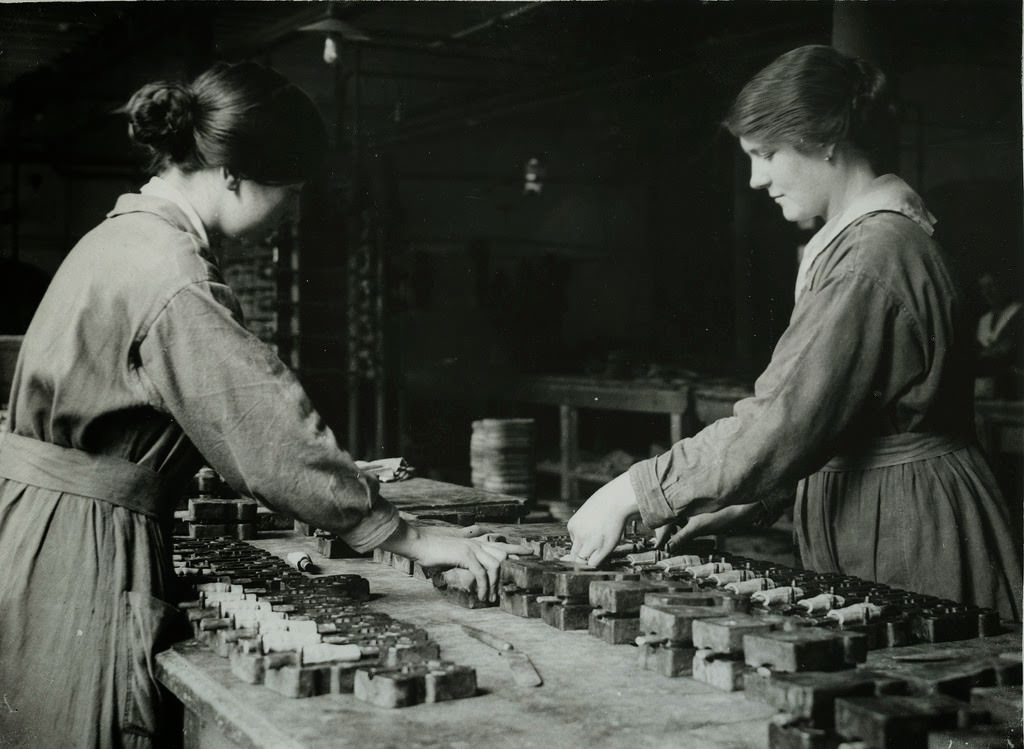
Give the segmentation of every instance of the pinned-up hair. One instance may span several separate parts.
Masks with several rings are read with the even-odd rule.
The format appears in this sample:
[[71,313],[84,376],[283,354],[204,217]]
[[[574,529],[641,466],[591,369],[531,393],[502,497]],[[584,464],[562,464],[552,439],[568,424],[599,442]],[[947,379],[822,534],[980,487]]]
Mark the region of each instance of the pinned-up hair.
[[240,177],[266,184],[290,184],[309,180],[323,164],[328,148],[326,130],[321,117],[309,96],[277,72],[252,61],[233,64],[219,63],[200,75],[190,84],[158,82],[145,85],[132,96],[125,108],[129,118],[129,132],[131,139],[149,153],[151,171],[158,172],[171,166],[190,172],[209,167],[225,167]]
[[744,87],[736,98],[723,124],[734,136],[762,142],[789,145],[805,153],[830,144],[843,144],[858,150],[875,162],[891,144],[897,130],[897,109],[885,76],[880,70],[864,60],[847,56],[827,45],[807,45],[784,53],[755,75]]

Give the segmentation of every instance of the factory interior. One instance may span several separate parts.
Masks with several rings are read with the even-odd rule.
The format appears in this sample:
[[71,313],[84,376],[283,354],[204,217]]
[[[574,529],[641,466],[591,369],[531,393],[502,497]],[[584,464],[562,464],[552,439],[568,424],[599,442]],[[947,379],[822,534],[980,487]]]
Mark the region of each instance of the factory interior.
[[[712,1],[682,0],[400,0],[83,2],[0,2],[0,557],[43,559],[62,523],[24,520],[30,491],[59,488],[24,478],[20,437],[72,452],[65,466],[103,452],[144,465],[162,441],[111,435],[123,424],[160,425],[172,457],[153,471],[173,474],[182,444],[195,452],[180,489],[162,491],[161,532],[151,594],[175,610],[184,634],[137,648],[125,664],[116,645],[65,665],[127,674],[129,699],[94,674],[96,714],[79,697],[44,705],[40,642],[14,633],[51,612],[22,577],[0,588],[0,748],[141,746],[183,749],[374,747],[902,749],[1022,747],[1021,568],[1024,471],[1024,163],[1022,153],[1022,4],[1014,0]],[[189,83],[218,63],[268,66],[309,97],[323,123],[327,149],[290,211],[257,236],[217,235],[199,251],[239,333],[275,363],[229,397],[238,421],[203,419],[221,382],[147,371],[145,332],[111,294],[140,297],[160,284],[136,276],[130,243],[120,267],[90,236],[132,216],[114,209],[155,174],[128,127],[131,95],[153,81]],[[900,115],[882,159],[932,218],[912,243],[940,268],[907,282],[910,295],[950,313],[927,330],[898,298],[890,311],[839,312],[826,305],[824,213],[795,221],[771,184],[755,185],[762,141],[727,124],[744,85],[783,53],[818,44],[883,70]],[[981,464],[982,505],[944,498],[973,476],[885,485],[879,511],[810,504],[841,496],[866,419],[832,429],[863,388],[885,436],[968,423],[958,442],[913,460]],[[96,309],[124,311],[125,321],[104,318],[111,339],[131,334],[131,403],[99,370],[120,345],[95,338]],[[418,539],[457,539],[455,550],[422,552],[356,532],[387,511]],[[701,512],[757,505],[768,520],[696,527]],[[931,365],[899,381],[903,341],[917,341]],[[107,640],[132,640],[148,623],[111,614]],[[84,279],[92,262],[70,252],[92,248],[116,269]],[[105,537],[86,557],[143,555]],[[900,280],[882,274],[870,299],[896,299]],[[238,370],[258,358],[225,348],[219,367]],[[999,360],[985,358],[983,332],[1006,334]],[[52,340],[58,316],[72,329],[73,355]],[[290,424],[313,435],[304,465]],[[353,480],[369,494],[372,512],[351,497]],[[629,495],[631,513],[614,517],[612,500]],[[820,521],[830,549],[810,551]],[[185,340],[163,348],[198,358]],[[900,573],[882,564],[896,546]],[[251,436],[231,434],[260,419]]]

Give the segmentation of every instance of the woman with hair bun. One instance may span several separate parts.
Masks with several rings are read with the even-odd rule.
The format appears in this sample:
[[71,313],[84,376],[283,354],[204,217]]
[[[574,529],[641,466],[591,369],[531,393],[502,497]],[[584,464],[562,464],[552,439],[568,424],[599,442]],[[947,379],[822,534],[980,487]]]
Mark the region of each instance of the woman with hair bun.
[[342,537],[358,552],[382,546],[433,567],[465,567],[475,575],[480,596],[494,595],[499,564],[508,552],[529,553],[526,547],[422,532],[379,496],[376,480],[360,472],[318,415],[297,380],[271,350],[244,327],[237,299],[223,281],[213,249],[221,237],[257,237],[276,225],[325,158],[327,141],[322,121],[308,96],[276,72],[254,63],[218,64],[188,84],[156,83],[142,87],[127,104],[131,138],[147,150],[156,176],[136,194],[122,195],[105,219],[73,248],[53,279],[24,337],[11,391],[8,432],[0,436],[0,613],[0,690],[7,702],[0,718],[0,744],[6,747],[150,747],[166,739],[153,655],[188,629],[170,600],[173,580],[169,532],[175,502],[205,461],[242,494]]
[[944,599],[998,609],[1004,619],[1021,620],[1021,565],[1005,503],[974,436],[972,396],[972,330],[962,291],[931,234],[936,221],[915,192],[897,176],[880,172],[879,163],[896,131],[895,109],[882,73],[827,46],[805,46],[782,55],[757,74],[739,93],[724,123],[751,161],[750,187],[766,191],[789,222],[825,221],[806,246],[797,274],[795,310],[751,396],[737,403],[733,413],[674,445],[666,454],[636,464],[593,494],[568,523],[574,556],[596,566],[610,553],[627,519],[637,514],[671,545],[694,536],[773,521],[795,496],[795,524],[803,565],[818,572],[839,572]]

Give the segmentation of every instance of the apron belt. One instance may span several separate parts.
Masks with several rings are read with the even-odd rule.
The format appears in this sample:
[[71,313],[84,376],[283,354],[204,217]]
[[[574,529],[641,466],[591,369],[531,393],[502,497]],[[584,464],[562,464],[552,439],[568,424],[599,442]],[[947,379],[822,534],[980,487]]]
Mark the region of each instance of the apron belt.
[[7,478],[24,484],[68,494],[104,501],[159,520],[171,511],[171,505],[161,501],[165,493],[163,481],[160,475],[149,468],[115,457],[89,453],[6,432],[0,434],[0,478]]
[[860,450],[833,457],[821,470],[828,472],[875,469],[895,466],[938,457],[951,453],[969,446],[969,441],[963,437],[931,433],[902,433],[877,438]]

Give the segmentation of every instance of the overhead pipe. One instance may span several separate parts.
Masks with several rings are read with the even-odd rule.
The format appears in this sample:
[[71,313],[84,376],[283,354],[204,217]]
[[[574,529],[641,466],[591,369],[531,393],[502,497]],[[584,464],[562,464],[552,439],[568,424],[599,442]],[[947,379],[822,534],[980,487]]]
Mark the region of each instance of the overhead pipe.
[[[403,125],[374,140],[374,146],[390,145],[457,128],[466,127],[468,121],[475,125],[483,121],[522,112],[585,95],[598,90],[606,90],[688,73],[701,63],[701,55],[716,45],[713,41],[690,49],[690,59],[685,64],[669,69],[653,69],[637,72],[632,67],[628,69],[616,68],[564,78],[537,88],[500,94],[482,102],[464,103],[453,105],[444,110],[419,115],[407,113]],[[746,34],[743,38],[757,38],[796,28],[791,24],[781,24]],[[743,59],[756,57],[759,52],[755,49],[742,54]]]
[[460,40],[479,32],[490,28],[497,24],[517,18],[540,7],[544,3],[540,2],[531,2],[497,15],[483,22],[475,24],[466,28],[449,35],[447,38],[451,40]]
[[348,45],[354,47],[391,50],[428,55],[432,57],[480,62],[503,63],[535,68],[547,68],[551,62],[539,59],[530,59],[505,55],[490,55],[473,52],[453,50],[435,46],[434,43],[421,43],[371,39],[362,40],[350,39],[342,39]]
[[417,80],[435,82],[464,83],[493,83],[498,76],[482,75],[467,75],[445,74],[392,70],[364,70],[360,73],[364,78],[373,79],[408,80],[413,81]]
[[449,110],[432,115],[421,115],[420,121],[407,117],[405,126],[395,129],[389,134],[374,139],[373,146],[391,145],[456,128],[465,127],[470,120],[474,126],[486,121],[587,95],[595,91],[614,89],[632,85],[642,81],[652,82],[661,78],[674,77],[689,72],[696,63],[692,62],[681,68],[676,68],[666,71],[647,71],[625,78],[615,70],[597,75],[587,75],[580,79],[562,80],[540,90],[536,89],[499,96],[486,101],[482,107],[469,104],[456,106]]
[[[512,64],[530,67],[547,67],[549,60],[533,59],[503,55],[484,54],[478,51],[459,50],[447,48],[443,45],[459,42],[471,35],[501,22],[524,14],[543,3],[535,2],[506,12],[485,21],[455,32],[443,38],[427,37],[422,41],[411,41],[394,38],[386,39],[375,37],[330,12],[327,18],[300,26],[296,30],[300,32],[317,32],[342,41],[354,48],[382,49],[429,55],[438,58]],[[290,35],[285,34],[278,39],[277,44],[285,41]]]

